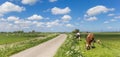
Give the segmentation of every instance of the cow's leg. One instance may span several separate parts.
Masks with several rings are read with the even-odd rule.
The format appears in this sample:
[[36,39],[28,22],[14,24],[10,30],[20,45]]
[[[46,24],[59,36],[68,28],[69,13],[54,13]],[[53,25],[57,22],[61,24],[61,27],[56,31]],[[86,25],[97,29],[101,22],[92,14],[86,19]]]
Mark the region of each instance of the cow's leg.
[[86,45],[86,49],[89,50],[90,50],[90,47],[87,43]]
[[89,50],[90,50],[91,46],[91,41],[89,37],[87,38],[86,39],[86,49]]
[[79,37],[80,42],[81,41],[81,37]]
[[86,45],[86,49],[89,50],[90,50],[90,45],[91,47],[90,41],[87,41]]
[[95,42],[94,37],[91,42],[92,45],[90,46],[93,48],[95,48],[94,44]]

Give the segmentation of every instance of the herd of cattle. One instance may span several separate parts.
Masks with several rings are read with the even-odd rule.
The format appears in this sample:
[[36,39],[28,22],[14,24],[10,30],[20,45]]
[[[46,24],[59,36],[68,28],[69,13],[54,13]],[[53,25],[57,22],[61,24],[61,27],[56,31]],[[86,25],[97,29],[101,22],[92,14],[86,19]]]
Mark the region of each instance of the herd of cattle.
[[[86,49],[89,50],[92,48],[95,48],[94,43],[97,42],[99,44],[101,44],[101,41],[99,40],[96,41],[94,38],[94,34],[89,32],[87,32],[86,41]],[[76,38],[81,40],[81,37],[79,36],[81,36],[79,32],[76,34]]]

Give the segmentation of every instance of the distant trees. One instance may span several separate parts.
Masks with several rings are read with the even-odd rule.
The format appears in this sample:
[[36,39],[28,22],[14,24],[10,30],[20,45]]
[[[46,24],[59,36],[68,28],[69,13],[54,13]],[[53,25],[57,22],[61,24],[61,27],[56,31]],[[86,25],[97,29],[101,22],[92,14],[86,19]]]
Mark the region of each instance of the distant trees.
[[15,31],[12,33],[24,33],[24,31]]
[[80,32],[79,29],[76,29],[71,32],[74,33]]
[[[18,31],[6,32],[0,32],[1,33],[18,33],[16,34],[21,33],[19,34],[24,33],[36,33],[36,31],[34,30],[27,32],[26,32],[22,30],[18,30]],[[39,31],[39,33],[40,33],[40,32]]]
[[35,33],[35,30],[32,30],[32,33]]

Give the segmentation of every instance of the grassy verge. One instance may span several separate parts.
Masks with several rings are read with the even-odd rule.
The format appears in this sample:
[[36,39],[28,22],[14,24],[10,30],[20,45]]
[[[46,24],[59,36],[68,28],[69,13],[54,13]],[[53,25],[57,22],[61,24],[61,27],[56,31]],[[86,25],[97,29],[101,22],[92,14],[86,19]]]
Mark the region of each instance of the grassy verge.
[[78,46],[79,42],[79,41],[75,39],[74,38],[71,34],[69,34],[66,40],[63,44],[59,49],[54,57],[75,57],[79,56],[79,57],[84,55],[81,54],[80,47]]
[[65,42],[59,49],[55,56],[53,57],[120,57],[120,53],[119,55],[120,51],[120,47],[119,49],[120,45],[119,46],[120,42],[120,34],[116,33],[118,34],[112,33],[96,33],[95,36],[96,41],[98,39],[100,39],[102,43],[102,44],[95,43],[94,46],[95,44],[95,48],[94,48],[90,50],[86,50],[85,47],[85,37],[82,36],[82,41],[79,41],[75,39],[74,38],[70,33],[69,36]]
[[31,40],[27,42],[23,42],[19,44],[11,46],[7,46],[1,49],[0,50],[0,57],[9,57],[11,55],[21,51],[29,48],[37,45],[44,42],[49,40],[59,35],[57,34],[53,34],[55,35],[51,35],[43,39],[37,39]]
[[39,33],[0,33],[0,45],[4,44],[8,44],[22,41],[32,39],[38,37],[44,37],[48,35],[49,34]]

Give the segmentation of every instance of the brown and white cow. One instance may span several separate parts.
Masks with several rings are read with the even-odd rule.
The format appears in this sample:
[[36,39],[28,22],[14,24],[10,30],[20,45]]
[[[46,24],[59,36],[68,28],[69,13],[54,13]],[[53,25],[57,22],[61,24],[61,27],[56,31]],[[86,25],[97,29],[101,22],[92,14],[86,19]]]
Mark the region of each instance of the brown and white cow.
[[86,40],[86,49],[88,50],[92,47],[91,44],[93,44],[95,42],[94,38],[94,34],[92,33],[88,33]]

